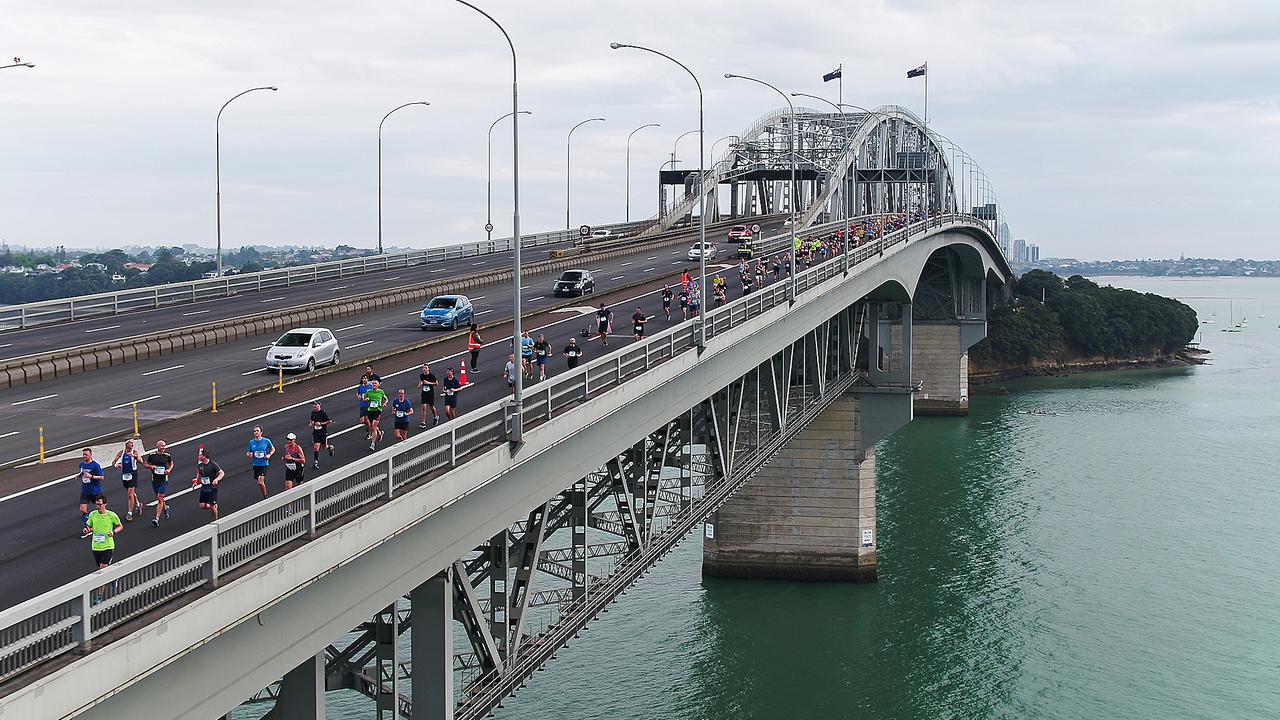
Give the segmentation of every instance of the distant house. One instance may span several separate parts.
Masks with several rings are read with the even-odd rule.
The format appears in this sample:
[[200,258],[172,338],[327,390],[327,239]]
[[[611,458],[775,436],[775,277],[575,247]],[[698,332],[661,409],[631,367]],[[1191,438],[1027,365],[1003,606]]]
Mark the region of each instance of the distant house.
[[152,265],[148,263],[126,263],[124,266],[126,270],[137,270],[141,273],[146,273]]

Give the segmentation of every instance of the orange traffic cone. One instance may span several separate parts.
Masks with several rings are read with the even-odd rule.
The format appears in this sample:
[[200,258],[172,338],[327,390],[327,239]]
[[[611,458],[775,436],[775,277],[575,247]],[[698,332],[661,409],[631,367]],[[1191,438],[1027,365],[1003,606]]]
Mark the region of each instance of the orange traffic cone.
[[467,377],[466,366],[465,361],[461,361],[460,368],[459,385],[464,386],[468,384]]

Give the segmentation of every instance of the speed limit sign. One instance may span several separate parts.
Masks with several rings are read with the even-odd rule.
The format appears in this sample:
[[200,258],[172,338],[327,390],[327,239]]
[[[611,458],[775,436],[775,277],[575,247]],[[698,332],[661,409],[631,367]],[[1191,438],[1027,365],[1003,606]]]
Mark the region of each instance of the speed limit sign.
[[590,237],[592,230],[589,225],[583,225],[579,227],[580,237],[584,238]]
[[484,227],[485,231],[488,232],[492,232],[495,226],[491,223],[486,223]]
[[753,233],[759,233],[760,231],[760,226],[757,224],[753,224],[751,229]]

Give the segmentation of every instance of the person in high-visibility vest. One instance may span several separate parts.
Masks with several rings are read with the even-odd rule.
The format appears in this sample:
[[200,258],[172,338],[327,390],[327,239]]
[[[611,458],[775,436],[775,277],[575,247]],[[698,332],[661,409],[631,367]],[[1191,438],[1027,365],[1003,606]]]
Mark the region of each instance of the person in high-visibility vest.
[[476,323],[471,323],[468,335],[467,348],[470,354],[471,369],[473,373],[478,373],[478,358],[480,350],[483,344],[483,339],[479,336],[478,327]]

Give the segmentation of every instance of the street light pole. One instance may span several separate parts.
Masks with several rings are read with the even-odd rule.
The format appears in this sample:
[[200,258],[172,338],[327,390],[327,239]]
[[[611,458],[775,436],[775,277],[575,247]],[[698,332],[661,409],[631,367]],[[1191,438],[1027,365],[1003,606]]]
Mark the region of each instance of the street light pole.
[[629,189],[630,173],[630,145],[632,136],[641,130],[650,127],[661,127],[660,123],[649,123],[636,128],[628,136],[626,143],[625,186],[626,199],[625,202],[625,221],[630,223],[629,210],[630,193]]
[[492,243],[492,230],[493,226],[492,221],[491,205],[492,199],[492,137],[493,131],[497,124],[502,120],[515,114],[531,114],[531,111],[518,111],[518,113],[513,111],[505,114],[496,119],[491,125],[488,132],[488,165],[486,226],[487,242]]
[[[466,0],[454,0],[482,15],[498,28],[508,43],[512,59],[512,109],[511,113],[513,128],[513,267],[514,292],[513,303],[513,347],[518,354],[520,348],[521,326],[521,240],[519,218],[519,143],[518,122],[519,118],[518,95],[518,68],[516,51],[509,35],[503,27],[490,15]],[[509,440],[515,444],[522,441],[522,416],[523,372],[516,372],[513,393],[512,427],[510,429]]]
[[[682,68],[693,79],[699,95],[699,125],[698,132],[700,140],[697,188],[699,200],[699,247],[706,248],[705,166],[704,98],[701,84],[696,75],[685,65],[667,54],[645,47],[614,42],[610,44],[611,49],[631,48],[651,53],[667,59]],[[707,286],[705,252],[701,252],[699,262],[699,282],[698,286],[699,304],[697,347],[700,353],[706,346],[705,315],[707,311],[706,284]]]
[[431,105],[426,101],[415,101],[400,105],[387,113],[380,122],[378,128],[378,191],[377,195],[378,211],[378,228],[377,251],[378,255],[383,255],[383,206],[382,201],[383,191],[383,168],[382,135],[383,125],[390,115],[403,108],[415,105]]
[[606,119],[597,117],[588,119],[580,122],[573,126],[568,132],[566,142],[566,230],[570,229],[570,145],[573,132],[578,128],[585,124],[595,121],[603,121]]
[[[845,232],[843,253],[844,257],[844,263],[843,273],[847,275],[850,269],[852,245],[851,216],[850,200],[848,190],[847,176],[843,182],[842,195],[844,199]],[[792,92],[792,97],[804,97],[818,100],[833,106],[840,115],[844,118],[844,111],[840,105],[819,96],[809,94]],[[856,162],[854,168],[856,173]]]
[[796,253],[797,213],[796,213],[798,190],[796,183],[797,160],[798,154],[798,128],[794,105],[788,95],[772,84],[752,77],[728,73],[723,75],[727,79],[737,78],[751,81],[769,88],[778,93],[788,105],[790,109],[792,137],[791,146],[791,186],[790,197],[791,221],[789,238],[791,269],[790,296],[789,301],[794,305],[797,295],[797,284],[796,277],[798,269],[796,262]]
[[223,271],[223,261],[221,231],[221,196],[220,173],[220,121],[222,113],[231,102],[244,95],[254,91],[267,90],[275,91],[279,89],[275,86],[262,86],[248,89],[237,94],[226,101],[217,114],[215,125],[215,174],[216,196],[216,273],[221,278]]

